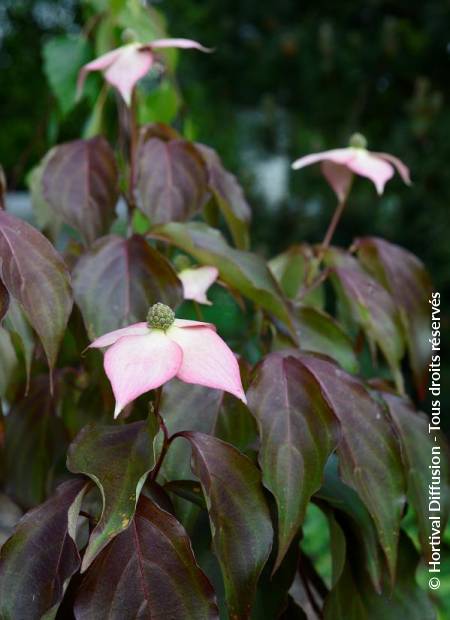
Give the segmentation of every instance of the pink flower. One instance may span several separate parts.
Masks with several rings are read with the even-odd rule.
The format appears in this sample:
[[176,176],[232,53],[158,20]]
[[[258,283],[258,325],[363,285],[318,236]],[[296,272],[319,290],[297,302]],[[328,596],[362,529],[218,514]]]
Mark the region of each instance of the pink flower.
[[130,106],[132,93],[136,84],[151,68],[155,61],[154,50],[174,47],[186,49],[195,49],[205,52],[212,51],[195,41],[181,38],[159,39],[146,44],[134,42],[111,51],[105,54],[83,66],[79,74],[78,83],[78,93],[82,90],[86,74],[92,71],[102,71],[107,82],[116,88],[121,94],[126,104]]
[[346,199],[354,173],[370,179],[374,184],[379,195],[383,194],[385,183],[394,175],[395,167],[403,180],[408,186],[411,182],[409,170],[397,157],[384,153],[371,152],[367,150],[367,142],[362,134],[354,134],[350,139],[350,144],[348,148],[335,149],[305,156],[295,161],[292,165],[292,169],[299,169],[320,161],[323,174],[341,202]]
[[173,311],[166,305],[159,303],[151,307],[146,322],[139,323],[107,333],[93,341],[89,347],[99,348],[108,347],[104,357],[104,369],[111,383],[116,401],[114,416],[116,418],[123,408],[137,397],[148,391],[159,387],[174,377],[186,382],[223,390],[234,395],[245,403],[246,399],[241,380],[239,368],[235,355],[217,334],[213,325],[201,322],[175,319]]
[[219,273],[216,267],[208,266],[203,266],[196,268],[187,268],[182,270],[178,273],[178,277],[181,281],[183,286],[184,299],[189,300],[193,300],[201,304],[211,305],[211,302],[206,298],[206,293],[210,286],[214,283],[217,278]]

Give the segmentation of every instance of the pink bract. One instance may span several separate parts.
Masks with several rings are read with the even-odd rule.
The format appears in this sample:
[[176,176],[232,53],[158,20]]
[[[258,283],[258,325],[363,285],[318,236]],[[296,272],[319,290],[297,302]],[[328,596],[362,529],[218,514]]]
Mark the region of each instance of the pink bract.
[[104,357],[104,369],[111,383],[116,401],[114,417],[117,417],[124,407],[145,392],[159,387],[174,377],[186,382],[226,391],[234,395],[245,403],[246,399],[241,380],[238,362],[234,354],[216,332],[213,325],[201,322],[175,319],[173,325],[165,331],[148,327],[146,323],[138,323],[106,334],[93,341],[89,347],[98,348],[108,347]]
[[155,57],[153,50],[170,48],[195,49],[205,52],[212,51],[197,42],[189,39],[178,38],[170,39],[156,40],[145,44],[137,43],[131,43],[111,51],[84,65],[80,71],[77,88],[79,93],[81,92],[87,73],[94,71],[102,71],[107,82],[113,86],[119,91],[127,105],[130,105],[133,90],[137,82],[148,73],[154,63]]
[[189,300],[193,300],[201,304],[210,305],[212,304],[207,298],[206,294],[210,286],[215,282],[218,277],[219,273],[217,268],[210,266],[203,266],[201,267],[184,269],[177,275],[182,282],[184,299]]

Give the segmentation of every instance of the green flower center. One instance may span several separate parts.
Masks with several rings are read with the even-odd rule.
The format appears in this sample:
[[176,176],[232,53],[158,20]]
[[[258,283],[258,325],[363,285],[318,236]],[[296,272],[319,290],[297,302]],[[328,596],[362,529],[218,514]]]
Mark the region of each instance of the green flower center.
[[159,329],[165,331],[174,323],[175,318],[175,314],[172,309],[168,306],[159,302],[150,307],[147,317],[147,323],[149,327],[155,329]]
[[352,134],[349,141],[349,146],[355,148],[367,149],[368,144],[367,140],[363,134],[357,132],[357,133]]

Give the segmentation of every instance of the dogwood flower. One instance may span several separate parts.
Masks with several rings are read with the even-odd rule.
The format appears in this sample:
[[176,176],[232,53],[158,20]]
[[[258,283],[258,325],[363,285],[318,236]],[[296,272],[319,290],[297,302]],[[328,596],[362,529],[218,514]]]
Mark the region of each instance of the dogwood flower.
[[300,158],[293,162],[292,168],[296,170],[321,161],[321,171],[336,194],[339,201],[343,201],[347,196],[354,173],[370,179],[374,184],[378,193],[382,194],[386,183],[394,174],[396,169],[407,186],[411,183],[409,169],[397,158],[389,154],[367,151],[367,140],[361,134],[357,133],[351,136],[348,148],[334,149],[315,154],[311,154]]
[[210,286],[217,280],[219,273],[216,267],[210,266],[202,266],[200,267],[183,269],[177,274],[182,283],[184,299],[187,300],[193,300],[201,304],[211,305],[211,301],[208,300],[206,294]]
[[195,49],[205,52],[212,51],[193,40],[181,38],[170,38],[155,40],[145,44],[133,42],[111,51],[84,65],[80,71],[77,88],[81,93],[87,73],[93,71],[102,71],[106,81],[119,91],[127,105],[130,105],[133,90],[137,82],[148,73],[155,61],[155,50],[169,48]]
[[144,393],[159,387],[174,377],[186,382],[227,391],[246,403],[246,398],[242,385],[238,363],[234,354],[216,332],[212,324],[175,318],[174,313],[169,307],[161,303],[157,303],[150,308],[146,322],[137,323],[108,333],[98,338],[91,343],[90,347],[97,348],[108,347],[104,357],[104,369],[111,383],[116,402],[114,417],[116,418],[125,406]]

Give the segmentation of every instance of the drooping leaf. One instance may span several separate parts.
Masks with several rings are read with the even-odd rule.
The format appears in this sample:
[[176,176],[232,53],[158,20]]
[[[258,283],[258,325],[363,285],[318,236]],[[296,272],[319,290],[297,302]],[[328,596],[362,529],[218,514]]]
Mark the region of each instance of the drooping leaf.
[[139,205],[142,210],[150,219],[153,225],[163,224],[173,221],[183,221],[190,218],[201,209],[206,196],[207,178],[205,166],[201,157],[193,145],[186,141],[177,139],[166,141],[154,136],[141,140],[138,153],[137,186],[139,197]]
[[149,307],[159,301],[175,308],[182,300],[182,288],[174,270],[168,261],[139,235],[135,235],[127,239],[111,235],[97,240],[89,251],[81,257],[75,268],[73,276],[73,284],[75,300],[81,310],[88,334],[92,338],[130,324],[145,320]]
[[0,357],[1,361],[0,368],[0,398],[4,398],[9,387],[13,379],[18,366],[18,361],[14,347],[11,341],[11,337],[7,330],[0,326]]
[[430,351],[430,346],[428,340],[430,336],[430,306],[431,282],[423,264],[417,257],[403,248],[379,238],[368,237],[357,240],[356,245],[358,256],[362,263],[390,293],[398,309],[403,327],[411,364],[420,396],[423,397],[427,380]]
[[67,114],[75,105],[76,101],[76,86],[78,74],[81,67],[89,61],[90,55],[90,47],[86,38],[78,34],[66,34],[54,37],[45,42],[42,51],[44,63],[44,69],[47,79],[56,98],[63,116]]
[[80,432],[68,449],[67,468],[74,473],[81,473],[90,477],[98,487],[102,496],[103,508],[101,518],[92,533],[82,562],[82,571],[85,571],[102,549],[118,534],[130,526],[143,484],[148,473],[156,463],[155,445],[158,429],[155,421],[151,416],[148,422],[142,421],[120,426],[99,426],[89,425]]
[[[448,448],[442,435],[436,430],[429,432],[430,418],[416,410],[410,401],[390,393],[382,392],[382,398],[386,403],[400,440],[402,448],[401,452],[407,477],[407,484],[408,500],[414,508],[416,513],[419,527],[419,536],[424,556],[429,560],[431,552],[430,538],[437,523],[429,519],[435,514],[438,518],[440,531],[444,531],[450,508],[450,490],[449,457]],[[429,468],[433,456],[439,459],[439,482],[438,485]],[[429,486],[434,479],[434,487],[439,489],[439,502],[430,503]]]
[[374,620],[379,618],[385,620],[397,620],[401,618],[407,618],[411,620],[435,620],[436,616],[428,596],[418,585],[415,579],[415,574],[418,562],[418,556],[411,542],[404,534],[400,541],[399,561],[396,586],[392,589],[386,578],[384,585],[384,591],[379,594],[374,591],[370,582],[364,572],[360,570],[360,566],[348,561],[339,581],[330,593],[325,603],[324,612],[324,620]]
[[399,446],[390,423],[383,409],[371,396],[361,381],[342,370],[330,360],[313,355],[297,354],[305,366],[317,380],[330,407],[339,420],[341,428],[341,437],[337,450],[342,480],[356,491],[366,506],[374,520],[382,548],[387,559],[392,580],[395,574],[399,528],[405,500],[405,481]]
[[218,613],[213,590],[207,578],[197,565],[187,534],[174,517],[159,508],[145,497],[141,497],[133,520],[127,530],[119,534],[99,556],[85,575],[76,600],[74,612],[76,620],[102,620],[106,617],[110,620],[133,620],[137,618],[184,620],[218,620]]
[[260,429],[261,446],[259,450],[259,461],[263,474],[263,482],[275,497],[278,511],[278,550],[275,569],[279,566],[304,519],[306,507],[312,495],[321,485],[325,463],[337,444],[338,422],[322,395],[320,385],[314,376],[299,360],[272,352],[258,367],[247,394],[250,409],[255,416]]
[[115,208],[118,197],[118,173],[113,151],[104,137],[98,136],[87,140],[77,140],[63,144],[54,148],[48,158],[42,174],[42,189],[44,199],[57,216],[80,233],[86,243],[90,243],[103,234],[107,233],[115,215]]
[[27,387],[30,380],[31,372],[31,366],[33,358],[35,346],[35,341],[32,330],[23,313],[18,303],[15,299],[11,299],[7,315],[4,322],[4,326],[9,332],[13,342],[19,349],[22,352],[25,363],[25,367],[27,379]]
[[242,189],[234,175],[230,173],[224,168],[219,156],[212,148],[201,144],[196,144],[197,148],[205,160],[208,174],[208,186],[218,207],[222,213],[232,233],[234,242],[237,248],[244,250],[248,249],[249,244],[248,231],[248,226],[251,216],[251,210],[246,200]]
[[301,349],[308,351],[325,354],[334,359],[346,370],[351,373],[357,373],[359,367],[358,362],[351,339],[339,323],[328,314],[323,311],[313,307],[301,306],[293,310],[294,323],[296,327]]
[[391,369],[399,391],[403,392],[403,381],[400,369],[400,363],[405,351],[404,339],[399,314],[393,299],[388,291],[376,280],[364,271],[352,256],[335,253],[328,252],[329,258],[334,265],[332,279],[343,302],[347,306],[354,321],[363,329],[371,344],[376,344],[383,353]]
[[6,619],[14,619],[41,620],[47,613],[49,618],[54,617],[69,580],[79,567],[80,559],[75,542],[76,525],[80,506],[87,482],[81,479],[67,481],[59,486],[55,494],[43,504],[26,514],[19,523],[13,535],[2,547],[0,557],[0,617]]
[[0,278],[11,296],[17,300],[40,339],[44,348],[50,367],[54,365],[60,342],[62,338],[72,306],[72,298],[68,271],[62,259],[45,237],[30,225],[4,211],[0,211],[0,253],[2,260],[0,267]]
[[8,292],[1,280],[0,281],[0,322],[2,321],[8,310],[10,300]]
[[[21,506],[33,507],[43,501],[47,496],[53,480],[55,464],[63,456],[67,442],[63,425],[57,414],[57,395],[51,395],[48,377],[39,376],[33,380],[28,395],[14,404],[5,419],[5,463],[7,475],[6,488],[8,494],[20,501]],[[59,392],[59,386],[57,382],[55,393]]]
[[323,287],[319,286],[315,287],[312,291],[306,294],[306,290],[311,283],[312,277],[311,276],[316,264],[312,248],[306,244],[290,246],[286,251],[270,260],[268,264],[283,292],[290,300],[297,300],[300,296],[302,302],[306,305],[321,309],[324,305],[324,292]]
[[172,223],[157,228],[154,232],[155,236],[172,243],[193,256],[202,264],[215,266],[219,271],[221,279],[247,297],[292,328],[289,311],[276,282],[263,259],[255,254],[234,249],[228,245],[220,233],[204,224],[198,222],[185,224]]
[[260,473],[250,460],[232,446],[214,437],[199,432],[184,432],[179,434],[190,442],[192,449],[192,470],[199,477],[207,502],[212,534],[213,548],[221,567],[225,588],[227,604],[230,617],[244,620],[250,617],[258,579],[271,551],[273,531],[269,513],[262,490]]

